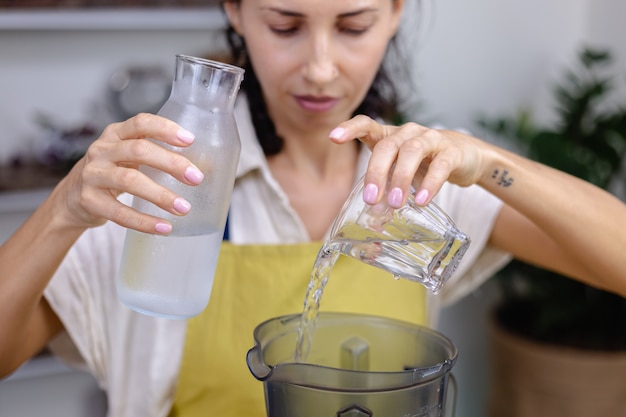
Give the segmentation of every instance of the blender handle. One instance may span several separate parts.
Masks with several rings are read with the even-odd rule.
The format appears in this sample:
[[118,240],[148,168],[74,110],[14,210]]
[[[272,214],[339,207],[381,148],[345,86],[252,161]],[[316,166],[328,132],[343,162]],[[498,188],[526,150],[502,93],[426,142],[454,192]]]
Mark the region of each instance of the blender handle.
[[446,393],[446,397],[444,403],[444,417],[454,417],[455,413],[456,398],[457,390],[457,383],[455,378],[453,374],[450,374],[447,386]]

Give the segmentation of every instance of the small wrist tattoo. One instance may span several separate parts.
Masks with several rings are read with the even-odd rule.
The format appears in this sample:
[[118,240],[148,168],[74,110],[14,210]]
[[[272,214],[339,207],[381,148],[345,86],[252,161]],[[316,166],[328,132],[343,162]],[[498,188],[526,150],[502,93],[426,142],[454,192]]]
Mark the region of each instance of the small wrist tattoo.
[[503,170],[501,171],[497,169],[495,169],[492,174],[492,178],[497,180],[497,185],[502,186],[506,188],[510,187],[513,184],[514,180],[513,178],[509,176],[509,172],[507,170]]

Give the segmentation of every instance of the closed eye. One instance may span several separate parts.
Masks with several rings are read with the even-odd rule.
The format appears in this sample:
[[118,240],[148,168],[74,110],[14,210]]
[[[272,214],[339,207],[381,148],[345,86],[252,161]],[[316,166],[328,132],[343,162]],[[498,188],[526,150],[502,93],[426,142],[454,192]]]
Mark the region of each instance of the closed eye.
[[348,35],[352,35],[356,36],[361,35],[365,33],[370,29],[368,28],[340,28],[339,31]]
[[299,31],[299,27],[291,26],[293,27],[270,27],[270,30],[274,33],[280,36],[289,36],[295,34]]

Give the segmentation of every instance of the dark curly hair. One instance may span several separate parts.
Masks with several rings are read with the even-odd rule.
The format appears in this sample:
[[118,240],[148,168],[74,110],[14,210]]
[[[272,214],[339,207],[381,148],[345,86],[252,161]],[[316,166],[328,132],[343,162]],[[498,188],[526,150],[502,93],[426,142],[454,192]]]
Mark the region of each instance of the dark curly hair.
[[[230,24],[226,30],[226,39],[229,46],[232,62],[245,69],[245,75],[241,88],[245,93],[248,100],[252,121],[260,144],[266,156],[274,155],[280,152],[283,146],[283,140],[277,133],[273,122],[268,113],[259,82],[255,72],[248,57],[245,41],[234,29]],[[397,43],[397,39],[395,35],[387,49],[384,62],[388,62],[387,56],[396,53],[396,59],[392,61],[396,64],[395,69],[389,65],[381,65],[364,99],[354,112],[353,116],[359,114],[363,114],[373,118],[378,118],[389,121],[397,120],[400,112],[400,95],[397,87],[392,80],[390,73],[394,71],[394,75],[400,75],[400,79],[405,79],[409,71],[401,65],[409,61],[401,58],[402,54]],[[232,1],[237,3],[241,0],[225,0],[221,3]]]

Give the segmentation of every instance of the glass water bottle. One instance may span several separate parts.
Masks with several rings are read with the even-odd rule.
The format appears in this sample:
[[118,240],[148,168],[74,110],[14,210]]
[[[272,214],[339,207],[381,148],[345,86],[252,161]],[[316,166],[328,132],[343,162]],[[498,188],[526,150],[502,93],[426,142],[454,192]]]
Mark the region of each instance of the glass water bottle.
[[131,229],[127,229],[120,271],[117,281],[118,294],[122,302],[134,310],[150,315],[169,318],[187,318],[199,314],[206,306],[210,297],[217,260],[222,240],[241,147],[233,112],[234,104],[243,76],[243,69],[223,63],[177,54],[175,75],[170,95],[158,114],[174,121],[195,135],[194,144],[184,148],[158,143],[185,156],[205,174],[201,184],[194,186],[184,184],[165,172],[144,165],[139,169],[156,182],[177,193],[191,203],[191,211],[183,216],[173,215],[134,195],[132,207],[142,212],[166,219],[173,225],[172,232],[166,236],[142,233]]

